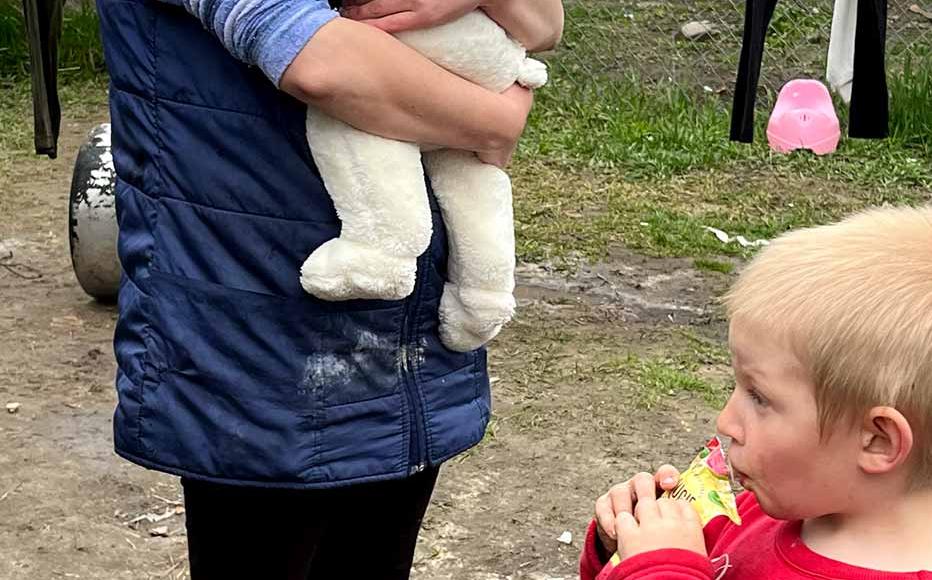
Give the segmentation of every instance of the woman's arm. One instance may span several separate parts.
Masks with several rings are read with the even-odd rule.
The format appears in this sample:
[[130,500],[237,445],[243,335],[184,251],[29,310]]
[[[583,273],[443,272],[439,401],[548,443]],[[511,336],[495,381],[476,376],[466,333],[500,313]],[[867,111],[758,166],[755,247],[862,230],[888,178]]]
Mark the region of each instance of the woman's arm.
[[559,42],[562,36],[564,23],[564,15],[562,0],[485,0],[480,6],[485,12],[530,52],[537,52],[554,48]]
[[390,138],[474,151],[487,162],[504,165],[523,129],[533,99],[528,91],[515,87],[500,95],[487,91],[444,70],[381,30],[337,16],[325,0],[167,0],[182,5],[222,42],[234,57],[259,67],[277,86],[334,117],[366,131]]
[[320,28],[311,38],[283,74],[280,86],[286,92],[353,126],[385,137],[472,151],[510,151],[523,131],[532,100],[529,92],[516,86],[499,95],[464,80],[442,69],[381,30],[344,18],[337,18]]

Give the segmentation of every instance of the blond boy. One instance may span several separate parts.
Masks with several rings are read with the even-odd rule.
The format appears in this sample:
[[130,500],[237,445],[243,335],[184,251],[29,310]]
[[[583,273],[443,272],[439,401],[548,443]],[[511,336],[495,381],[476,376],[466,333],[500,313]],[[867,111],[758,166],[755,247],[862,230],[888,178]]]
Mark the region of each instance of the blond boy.
[[[932,579],[932,208],[873,209],[832,225],[796,231],[780,237],[753,260],[726,297],[736,388],[717,421],[718,432],[731,440],[730,456],[735,472],[747,491],[739,497],[742,527],[718,517],[702,529],[695,512],[685,503],[656,498],[656,488],[671,489],[678,474],[666,465],[654,476],[642,472],[599,498],[581,562],[581,580],[675,579]],[[623,561],[616,567],[606,565],[607,557],[617,549]]]

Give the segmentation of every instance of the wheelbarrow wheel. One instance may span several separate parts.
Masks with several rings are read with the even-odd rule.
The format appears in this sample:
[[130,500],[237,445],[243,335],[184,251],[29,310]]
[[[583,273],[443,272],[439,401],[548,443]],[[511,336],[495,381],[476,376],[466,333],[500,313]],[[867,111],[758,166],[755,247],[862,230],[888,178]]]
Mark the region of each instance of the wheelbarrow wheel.
[[118,229],[115,207],[115,174],[110,145],[110,123],[104,123],[93,128],[77,155],[72,179],[69,204],[69,240],[73,268],[79,284],[86,293],[99,301],[111,303],[116,300],[121,274],[121,269],[117,253],[117,239]]

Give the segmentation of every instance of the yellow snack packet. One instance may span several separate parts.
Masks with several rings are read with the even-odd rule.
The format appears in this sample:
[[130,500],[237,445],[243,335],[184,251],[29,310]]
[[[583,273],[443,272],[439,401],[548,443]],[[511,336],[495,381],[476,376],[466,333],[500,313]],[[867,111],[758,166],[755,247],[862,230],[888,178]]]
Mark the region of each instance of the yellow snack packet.
[[[741,518],[736,507],[736,498],[731,482],[730,471],[721,440],[714,436],[701,450],[685,471],[680,476],[677,486],[673,490],[662,493],[661,497],[687,500],[697,512],[703,526],[716,517],[722,515],[726,516],[737,525],[741,525]],[[609,561],[616,566],[622,561],[617,553]]]
[[731,482],[730,471],[721,440],[714,436],[702,449],[686,470],[680,476],[677,486],[672,490],[660,496],[688,500],[698,513],[703,526],[719,515],[725,515],[737,525],[742,523],[736,507],[736,498]]

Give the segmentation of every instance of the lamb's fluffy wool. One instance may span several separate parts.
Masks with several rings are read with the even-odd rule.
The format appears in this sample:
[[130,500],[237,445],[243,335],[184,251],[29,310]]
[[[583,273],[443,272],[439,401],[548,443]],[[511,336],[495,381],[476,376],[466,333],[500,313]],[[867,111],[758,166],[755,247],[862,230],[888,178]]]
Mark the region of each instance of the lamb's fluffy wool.
[[[401,299],[413,292],[417,257],[425,251],[431,238],[431,219],[422,165],[422,153],[419,146],[367,134],[309,107],[307,117],[307,137],[315,161],[342,222],[341,235],[316,249],[301,268],[301,284],[309,293],[326,300],[361,298]],[[473,350],[492,339],[513,316],[515,251],[510,178],[500,169],[483,163],[472,153],[450,150],[424,152],[423,160],[448,230],[450,250],[448,276],[440,306],[440,336],[447,348],[459,351]],[[547,78],[545,65],[526,57],[526,51],[480,10],[436,28],[400,33],[398,38],[441,66],[492,91],[501,92],[516,82],[533,89],[543,85]]]

